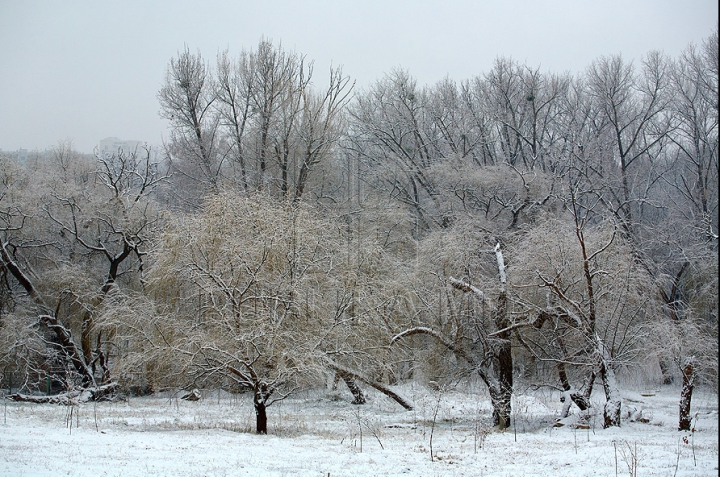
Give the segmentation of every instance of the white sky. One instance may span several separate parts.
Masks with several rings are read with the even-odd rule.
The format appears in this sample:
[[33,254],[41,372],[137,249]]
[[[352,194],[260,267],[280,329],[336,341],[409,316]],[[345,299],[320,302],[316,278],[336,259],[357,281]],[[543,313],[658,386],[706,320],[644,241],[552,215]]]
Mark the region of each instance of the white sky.
[[167,134],[165,121],[159,118],[157,96],[168,62],[185,44],[214,64],[217,52],[229,48],[232,55],[256,46],[262,35],[313,60],[318,83],[331,65],[344,65],[344,72],[356,80],[358,89],[366,87],[396,66],[407,69],[422,85],[430,85],[446,76],[458,81],[488,72],[497,56],[507,56],[545,71],[578,73],[600,56],[619,53],[636,61],[649,50],[660,50],[675,57],[691,42],[698,44],[717,27],[718,5],[717,0],[234,0],[124,0],[120,1],[40,0],[0,0],[0,150],[43,149],[69,139],[80,152],[91,152],[101,139],[110,136],[159,144]]

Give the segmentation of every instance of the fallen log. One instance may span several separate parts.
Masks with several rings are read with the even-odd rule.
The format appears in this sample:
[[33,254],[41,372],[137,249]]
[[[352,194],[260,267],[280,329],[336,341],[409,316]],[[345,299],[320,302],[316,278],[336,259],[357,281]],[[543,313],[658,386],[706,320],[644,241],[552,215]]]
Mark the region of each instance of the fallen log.
[[47,396],[30,395],[18,393],[8,395],[6,398],[17,402],[28,402],[40,404],[45,403],[67,405],[73,405],[86,402],[97,401],[115,392],[118,387],[118,383],[113,382],[100,386],[75,390],[57,395]]
[[197,389],[193,389],[193,390],[182,396],[181,395],[181,399],[189,401],[199,401],[202,397],[202,396],[201,392]]
[[337,363],[328,360],[329,367],[339,373],[351,376],[359,381],[364,383],[374,388],[394,400],[407,410],[413,410],[413,406],[410,402],[381,383],[375,381],[361,373],[345,367]]

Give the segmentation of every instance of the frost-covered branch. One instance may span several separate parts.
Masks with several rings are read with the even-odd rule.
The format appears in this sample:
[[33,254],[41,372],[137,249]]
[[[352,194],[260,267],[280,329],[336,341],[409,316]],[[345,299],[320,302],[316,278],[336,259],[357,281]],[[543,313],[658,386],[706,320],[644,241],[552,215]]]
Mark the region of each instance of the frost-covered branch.
[[497,243],[494,250],[498,266],[499,279],[501,284],[502,290],[504,293],[504,287],[507,281],[506,273],[506,269],[503,255],[501,250],[500,243]]
[[402,339],[419,334],[423,334],[431,336],[441,343],[448,349],[464,359],[472,366],[476,365],[475,360],[467,354],[465,350],[457,346],[441,334],[433,329],[425,327],[416,327],[404,331],[394,336],[391,341],[391,344],[394,344]]
[[328,359],[327,362],[329,367],[334,370],[349,375],[362,382],[376,389],[397,402],[407,410],[413,410],[414,407],[411,402],[401,396],[387,387],[365,375],[364,374],[341,365],[340,364]]
[[485,301],[485,295],[483,291],[472,285],[464,281],[455,278],[451,276],[449,279],[451,286],[464,292],[473,292],[481,301]]

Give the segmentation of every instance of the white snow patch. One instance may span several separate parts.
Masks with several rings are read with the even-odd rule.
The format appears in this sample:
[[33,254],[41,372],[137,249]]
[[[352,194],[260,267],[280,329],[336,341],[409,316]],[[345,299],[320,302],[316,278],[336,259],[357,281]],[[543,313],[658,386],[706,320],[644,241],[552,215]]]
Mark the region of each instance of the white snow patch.
[[[476,476],[607,476],[628,474],[628,464],[636,459],[638,476],[718,476],[718,401],[716,393],[696,389],[693,397],[694,433],[677,431],[679,388],[667,387],[654,391],[654,396],[641,396],[636,392],[623,392],[624,403],[640,398],[648,424],[624,422],[620,428],[601,429],[603,397],[599,393],[590,429],[552,427],[562,408],[558,393],[529,393],[513,397],[515,426],[501,433],[492,428],[487,394],[474,390],[437,392],[409,385],[401,389],[418,407],[408,412],[379,393],[368,391],[368,405],[351,406],[349,393],[344,401],[323,391],[307,392],[268,408],[269,436],[253,434],[254,416],[251,396],[211,395],[195,403],[166,397],[133,398],[123,403],[90,403],[74,407],[8,402],[0,403],[0,476],[233,476]],[[433,434],[434,462],[430,461],[429,440],[436,406],[438,411]],[[72,428],[68,423],[72,409]]]

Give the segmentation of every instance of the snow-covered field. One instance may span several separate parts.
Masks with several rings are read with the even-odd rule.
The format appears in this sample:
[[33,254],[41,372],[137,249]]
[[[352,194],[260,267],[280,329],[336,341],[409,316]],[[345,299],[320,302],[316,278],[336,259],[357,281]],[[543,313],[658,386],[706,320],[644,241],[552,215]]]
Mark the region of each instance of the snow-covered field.
[[515,427],[500,433],[490,427],[490,405],[483,391],[472,389],[439,392],[409,384],[400,390],[416,404],[416,411],[406,411],[383,395],[368,391],[369,403],[363,406],[351,406],[349,395],[321,390],[303,393],[269,408],[269,436],[252,434],[254,419],[250,395],[233,396],[207,393],[201,401],[189,402],[166,396],[131,398],[126,402],[87,404],[74,407],[7,402],[0,403],[0,476],[316,476],[573,476],[718,476],[718,395],[712,391],[695,390],[693,408],[695,433],[676,431],[679,388],[624,391],[623,409],[642,408],[650,423],[624,421],[622,428],[602,429],[597,415],[589,429],[552,426],[561,408],[557,393],[534,391],[517,396],[514,402]]

